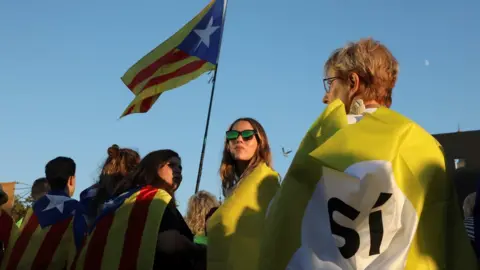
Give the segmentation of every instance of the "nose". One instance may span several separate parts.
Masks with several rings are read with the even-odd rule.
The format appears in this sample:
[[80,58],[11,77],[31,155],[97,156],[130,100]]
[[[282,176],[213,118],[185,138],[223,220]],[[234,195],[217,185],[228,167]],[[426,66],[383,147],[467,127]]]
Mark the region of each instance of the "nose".
[[241,141],[243,142],[243,137],[240,135],[236,138],[235,143],[237,143]]
[[324,104],[328,104],[328,94],[326,93],[323,98],[323,102]]

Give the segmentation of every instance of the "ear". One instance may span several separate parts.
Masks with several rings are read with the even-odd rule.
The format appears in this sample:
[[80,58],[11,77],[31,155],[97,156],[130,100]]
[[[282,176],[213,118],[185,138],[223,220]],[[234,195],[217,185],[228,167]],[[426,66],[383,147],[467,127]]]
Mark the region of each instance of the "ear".
[[349,83],[349,93],[352,97],[353,96],[356,94],[360,87],[360,79],[357,73],[353,72],[349,75],[348,81]]
[[76,177],[74,176],[70,176],[70,178],[68,180],[67,186],[70,194],[68,195],[72,196],[73,196],[73,195],[75,191],[76,181]]
[[74,176],[70,176],[69,180],[68,181],[68,185],[74,187],[76,183],[76,177]]

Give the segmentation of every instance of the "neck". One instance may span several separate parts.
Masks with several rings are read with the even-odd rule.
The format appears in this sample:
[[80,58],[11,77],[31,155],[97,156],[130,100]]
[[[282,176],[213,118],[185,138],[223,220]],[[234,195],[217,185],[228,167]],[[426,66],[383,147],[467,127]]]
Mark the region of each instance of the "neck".
[[235,171],[236,175],[240,177],[248,167],[250,161],[236,161],[235,167]]
[[381,106],[377,101],[372,100],[370,101],[366,101],[366,102],[364,101],[365,108],[377,108]]

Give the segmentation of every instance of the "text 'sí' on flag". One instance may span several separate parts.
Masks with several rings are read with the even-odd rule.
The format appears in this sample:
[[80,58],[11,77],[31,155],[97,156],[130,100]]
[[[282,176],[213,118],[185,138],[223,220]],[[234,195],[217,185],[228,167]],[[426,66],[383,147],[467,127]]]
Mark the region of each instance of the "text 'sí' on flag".
[[171,37],[157,47],[141,59],[128,70],[122,78],[123,83],[136,95],[134,99],[128,106],[120,117],[135,113],[144,113],[148,111],[163,92],[179,87],[195,79],[204,73],[215,69],[217,65],[223,29],[226,4],[227,0],[213,0],[195,17]]

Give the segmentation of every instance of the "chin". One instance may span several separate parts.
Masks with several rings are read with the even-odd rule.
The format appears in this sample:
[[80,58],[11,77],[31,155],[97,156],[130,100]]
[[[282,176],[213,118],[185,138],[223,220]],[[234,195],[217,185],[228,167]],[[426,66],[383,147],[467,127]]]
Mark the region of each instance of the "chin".
[[236,161],[241,161],[245,162],[250,161],[252,157],[249,157],[244,155],[240,155],[235,157]]

